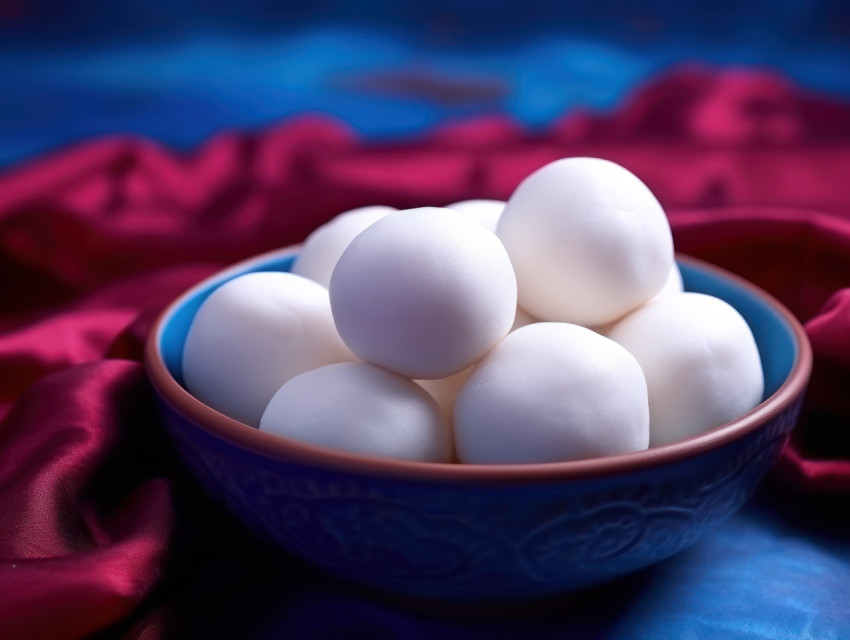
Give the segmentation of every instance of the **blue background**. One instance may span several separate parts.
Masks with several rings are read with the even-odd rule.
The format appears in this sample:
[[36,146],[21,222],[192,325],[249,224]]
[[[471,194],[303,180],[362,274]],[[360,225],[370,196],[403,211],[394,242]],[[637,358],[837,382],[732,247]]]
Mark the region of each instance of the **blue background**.
[[135,132],[177,147],[191,147],[222,128],[256,129],[297,113],[317,111],[338,116],[371,140],[413,135],[439,122],[482,114],[508,114],[531,128],[541,128],[575,106],[602,111],[616,107],[638,84],[670,67],[696,63],[720,67],[741,66],[776,69],[804,87],[830,95],[850,98],[850,3],[796,0],[715,0],[709,3],[610,0],[505,2],[497,0],[315,0],[311,2],[159,0],[108,1],[0,0],[0,167],[71,142],[114,132]]

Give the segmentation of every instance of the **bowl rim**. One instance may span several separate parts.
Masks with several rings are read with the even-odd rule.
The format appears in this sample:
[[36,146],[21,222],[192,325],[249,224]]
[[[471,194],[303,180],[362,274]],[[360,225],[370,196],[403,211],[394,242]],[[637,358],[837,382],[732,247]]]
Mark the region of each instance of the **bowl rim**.
[[776,391],[749,412],[730,422],[688,439],[640,451],[590,459],[558,462],[507,464],[467,464],[412,461],[345,452],[301,442],[261,431],[222,414],[199,401],[180,385],[167,369],[159,347],[161,335],[168,321],[183,304],[200,290],[267,263],[296,254],[301,245],[292,245],[241,261],[206,278],[186,291],[163,310],[154,323],[145,343],[144,362],[150,381],[163,402],[205,431],[242,449],[287,463],[323,468],[330,471],[354,473],[389,478],[495,484],[559,481],[621,475],[662,465],[679,463],[722,447],[751,433],[792,405],[805,390],[812,368],[812,351],[805,329],[792,313],[774,297],[743,278],[705,261],[677,253],[677,261],[726,279],[763,301],[776,311],[789,326],[796,344],[795,358],[788,376]]

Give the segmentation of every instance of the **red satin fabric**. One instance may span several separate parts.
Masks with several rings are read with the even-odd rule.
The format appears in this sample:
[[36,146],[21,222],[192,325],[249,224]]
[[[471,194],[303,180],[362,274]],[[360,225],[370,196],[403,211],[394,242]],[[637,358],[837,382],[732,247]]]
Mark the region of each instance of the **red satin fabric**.
[[172,623],[166,605],[175,530],[191,537],[192,508],[174,505],[172,494],[182,471],[167,447],[140,364],[141,344],[156,313],[189,285],[234,260],[301,240],[309,230],[342,210],[368,204],[388,204],[402,208],[481,197],[506,198],[523,177],[546,162],[565,156],[594,155],[622,162],[646,181],[669,210],[678,249],[736,271],[781,298],[806,324],[817,359],[803,420],[779,467],[784,477],[805,492],[850,492],[850,222],[850,108],[805,94],[770,75],[741,73],[720,75],[692,68],[649,86],[612,116],[569,115],[544,136],[530,136],[506,120],[490,119],[446,127],[417,142],[366,146],[340,124],[315,117],[297,119],[259,135],[222,134],[191,155],[180,155],[141,139],[115,138],[90,143],[31,163],[0,178],[0,382],[0,635],[4,638],[79,638],[107,628],[130,637],[160,637]]

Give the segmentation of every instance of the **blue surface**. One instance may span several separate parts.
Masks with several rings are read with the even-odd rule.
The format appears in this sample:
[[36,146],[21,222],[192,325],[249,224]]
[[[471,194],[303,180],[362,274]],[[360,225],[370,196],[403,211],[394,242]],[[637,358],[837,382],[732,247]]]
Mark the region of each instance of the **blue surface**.
[[353,629],[365,629],[379,637],[425,640],[431,638],[485,640],[505,640],[524,637],[546,640],[570,638],[620,640],[846,640],[850,635],[846,587],[850,582],[850,527],[844,526],[833,535],[812,535],[809,519],[812,511],[772,488],[761,493],[759,500],[675,558],[608,586],[558,600],[546,611],[497,619],[483,615],[460,621],[415,614],[369,598],[338,585],[308,580],[284,610],[259,617],[256,638],[264,640],[283,636],[329,638]]

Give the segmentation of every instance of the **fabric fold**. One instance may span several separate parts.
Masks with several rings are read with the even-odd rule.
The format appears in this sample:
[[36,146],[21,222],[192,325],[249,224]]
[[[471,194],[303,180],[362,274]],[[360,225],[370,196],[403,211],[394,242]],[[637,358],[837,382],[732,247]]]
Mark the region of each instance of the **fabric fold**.
[[152,474],[150,458],[161,456],[161,433],[152,431],[157,421],[140,363],[105,359],[96,363],[69,367],[36,381],[20,398],[0,425],[0,562],[0,616],[4,639],[83,638],[126,617],[147,595],[161,577],[174,519],[168,479]]

